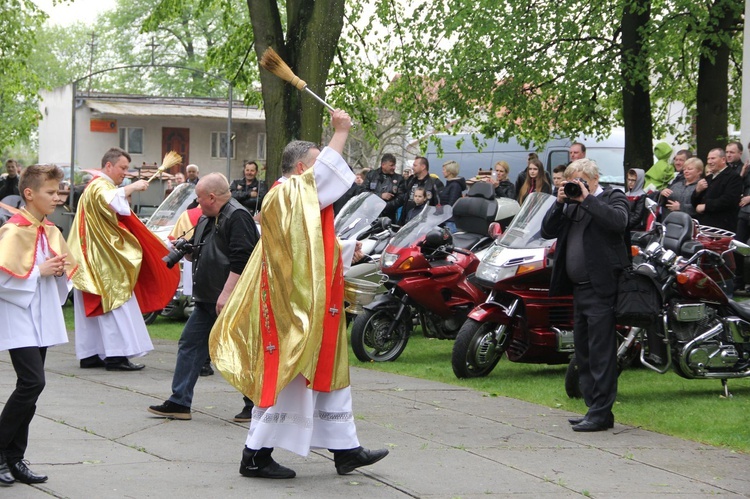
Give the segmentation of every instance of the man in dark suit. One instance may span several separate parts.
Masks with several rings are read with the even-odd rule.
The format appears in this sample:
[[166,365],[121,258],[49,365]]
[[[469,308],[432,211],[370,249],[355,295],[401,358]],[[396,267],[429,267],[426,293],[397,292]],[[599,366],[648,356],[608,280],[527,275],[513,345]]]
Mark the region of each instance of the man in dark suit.
[[[585,158],[572,162],[565,171],[566,182],[558,189],[557,200],[545,216],[542,226],[542,235],[546,238],[557,238],[555,260],[550,287],[550,295],[574,295],[574,332],[575,354],[579,364],[580,386],[588,411],[585,417],[570,419],[574,431],[601,431],[613,427],[614,417],[611,411],[617,394],[616,339],[614,307],[616,302],[618,278],[622,270],[630,264],[624,238],[628,223],[628,202],[624,192],[609,188],[603,189],[599,184],[599,171],[595,162]],[[580,186],[580,194],[569,198],[565,193],[565,186],[568,182]]]
[[737,227],[737,221],[740,201],[742,196],[742,179],[739,174],[732,169],[727,167],[725,152],[722,148],[715,148],[708,152],[707,165],[711,174],[698,182],[691,198],[692,204],[696,210],[698,219],[701,224],[716,227],[734,232]]

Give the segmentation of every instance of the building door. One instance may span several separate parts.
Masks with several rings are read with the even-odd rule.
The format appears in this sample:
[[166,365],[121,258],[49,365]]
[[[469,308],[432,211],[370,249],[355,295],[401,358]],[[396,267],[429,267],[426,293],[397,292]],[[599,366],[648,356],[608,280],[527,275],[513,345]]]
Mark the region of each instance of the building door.
[[189,128],[162,128],[162,158],[170,151],[176,151],[182,158],[182,163],[169,169],[169,173],[174,174],[178,172],[184,172],[185,168],[189,163]]

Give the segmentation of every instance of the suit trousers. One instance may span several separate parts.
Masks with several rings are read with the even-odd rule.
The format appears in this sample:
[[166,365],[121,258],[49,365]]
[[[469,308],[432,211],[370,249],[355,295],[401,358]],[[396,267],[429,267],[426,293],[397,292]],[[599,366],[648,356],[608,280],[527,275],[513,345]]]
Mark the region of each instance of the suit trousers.
[[575,353],[579,366],[579,384],[588,410],[586,418],[592,422],[604,424],[608,419],[616,398],[618,373],[616,356],[617,348],[615,311],[616,295],[605,297],[595,291],[591,284],[574,285],[573,297],[574,307],[574,333]]
[[11,465],[23,460],[27,446],[28,440],[29,425],[35,413],[37,400],[45,386],[45,379],[44,366],[47,347],[24,347],[9,350],[11,361],[17,376],[16,388],[10,396],[0,416],[0,451],[5,452],[7,463]]

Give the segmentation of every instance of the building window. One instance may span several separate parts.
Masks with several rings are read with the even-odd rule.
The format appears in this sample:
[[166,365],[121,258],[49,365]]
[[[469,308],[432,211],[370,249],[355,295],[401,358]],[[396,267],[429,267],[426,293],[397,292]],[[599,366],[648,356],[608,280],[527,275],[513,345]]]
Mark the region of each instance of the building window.
[[266,133],[258,133],[257,140],[257,154],[256,156],[258,160],[266,160]]
[[[227,132],[211,132],[211,158],[227,158],[227,145],[226,140],[227,136]],[[235,158],[235,138],[233,133],[231,144],[231,153],[230,158]]]
[[143,128],[121,127],[119,130],[119,134],[120,148],[131,154],[143,154]]

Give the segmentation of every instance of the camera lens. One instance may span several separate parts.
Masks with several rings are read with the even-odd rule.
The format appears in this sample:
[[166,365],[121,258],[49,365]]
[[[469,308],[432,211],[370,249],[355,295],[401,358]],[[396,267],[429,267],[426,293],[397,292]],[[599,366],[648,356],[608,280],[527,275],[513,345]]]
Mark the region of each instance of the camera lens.
[[580,185],[574,182],[567,182],[563,187],[564,193],[567,197],[572,198],[578,197],[582,195],[582,191]]

